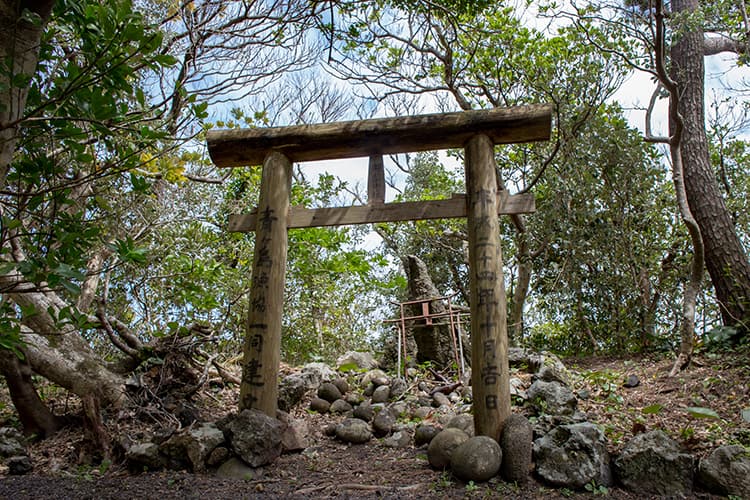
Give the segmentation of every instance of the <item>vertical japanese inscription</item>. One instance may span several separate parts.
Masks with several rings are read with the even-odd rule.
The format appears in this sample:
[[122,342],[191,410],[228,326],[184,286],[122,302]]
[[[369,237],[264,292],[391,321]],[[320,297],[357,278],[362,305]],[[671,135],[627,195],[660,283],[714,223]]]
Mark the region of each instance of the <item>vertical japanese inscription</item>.
[[281,319],[287,250],[287,235],[286,220],[289,208],[289,197],[291,178],[291,162],[285,155],[271,151],[264,161],[260,192],[258,224],[256,228],[256,244],[253,263],[253,272],[249,300],[247,328],[243,353],[243,372],[240,394],[240,409],[251,408],[260,410],[270,416],[275,416],[278,390],[278,370],[280,358]]
[[497,184],[495,175],[494,148],[490,139],[483,135],[476,135],[466,145],[466,160],[467,214],[468,218],[471,303],[472,319],[472,382],[474,397],[475,426],[477,433],[499,439],[503,423],[510,413],[510,402],[507,351],[507,333],[506,304],[497,212]]

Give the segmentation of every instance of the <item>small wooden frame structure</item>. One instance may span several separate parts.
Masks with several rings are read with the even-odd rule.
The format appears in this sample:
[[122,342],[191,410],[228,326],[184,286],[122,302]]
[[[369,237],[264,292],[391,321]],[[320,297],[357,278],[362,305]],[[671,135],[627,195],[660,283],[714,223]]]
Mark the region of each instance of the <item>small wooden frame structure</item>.
[[[447,318],[450,331],[455,362],[460,376],[464,374],[465,368],[464,363],[463,344],[461,338],[460,314],[468,314],[454,309],[452,299],[458,294],[453,295],[418,299],[404,302],[397,302],[391,301],[392,304],[399,307],[399,318],[386,320],[382,322],[395,324],[398,330],[397,343],[397,374],[403,372],[406,376],[406,363],[402,364],[402,354],[405,361],[407,354],[407,322],[416,327],[429,327],[434,325],[433,320]],[[447,311],[436,313],[430,313],[430,304],[437,301],[447,301]],[[406,316],[405,307],[419,305],[422,314]],[[419,321],[424,321],[424,325],[419,325]]]
[[[253,214],[233,216],[229,227],[236,231],[255,231],[256,235],[247,333],[244,345],[240,408],[255,408],[275,417],[277,403],[283,295],[287,248],[287,228],[366,223],[441,217],[468,217],[471,304],[474,416],[476,433],[499,439],[503,423],[510,413],[507,325],[502,253],[500,248],[498,214],[528,213],[534,209],[533,197],[529,195],[507,196],[506,192],[498,192],[493,145],[550,139],[552,106],[534,105],[530,106],[276,128],[208,131],[208,149],[213,162],[219,167],[233,167],[263,165],[259,205]],[[467,195],[453,199],[411,203],[385,204],[385,187],[382,155],[464,147]],[[369,156],[368,192],[369,200],[366,206],[310,210],[290,208],[291,171],[293,162],[348,158]]]

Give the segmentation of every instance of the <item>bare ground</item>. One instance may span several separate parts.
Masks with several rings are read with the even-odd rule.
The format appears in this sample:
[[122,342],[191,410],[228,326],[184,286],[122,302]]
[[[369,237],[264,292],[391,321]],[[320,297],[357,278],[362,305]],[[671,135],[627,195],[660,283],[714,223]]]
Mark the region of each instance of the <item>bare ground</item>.
[[[108,467],[81,465],[83,436],[79,426],[70,427],[51,438],[30,446],[35,473],[24,476],[7,476],[7,471],[0,468],[0,499],[38,499],[209,498],[213,499],[297,497],[302,498],[540,498],[550,499],[594,497],[594,493],[551,489],[533,479],[523,487],[497,480],[481,484],[463,483],[446,472],[432,470],[427,463],[425,448],[391,449],[375,440],[365,445],[345,445],[323,435],[322,428],[335,417],[315,415],[298,408],[294,416],[307,419],[311,431],[311,446],[303,453],[284,455],[272,465],[255,470],[254,476],[238,480],[219,479],[213,476],[180,472],[132,474],[116,462]],[[734,442],[750,446],[750,424],[742,419],[742,410],[750,406],[750,365],[746,351],[717,355],[701,354],[687,372],[671,379],[665,376],[671,367],[671,358],[638,356],[624,358],[598,357],[566,360],[566,365],[579,373],[575,389],[588,392],[589,398],[580,400],[579,407],[592,421],[603,425],[615,454],[635,433],[662,428],[698,457],[720,445]],[[206,420],[216,420],[235,407],[236,393],[231,389],[217,387],[205,390],[201,401],[201,416]],[[111,434],[127,434],[136,440],[149,433],[148,425],[123,415],[108,419]],[[75,410],[69,396],[55,392],[47,397],[60,410]],[[642,498],[617,488],[609,488],[608,497],[628,499]],[[635,389],[621,386],[627,375],[636,375],[641,382]],[[697,418],[705,410],[685,410],[696,407],[715,411],[719,418]],[[0,414],[7,426],[14,419],[6,405]],[[713,498],[708,494],[697,493],[694,498]]]

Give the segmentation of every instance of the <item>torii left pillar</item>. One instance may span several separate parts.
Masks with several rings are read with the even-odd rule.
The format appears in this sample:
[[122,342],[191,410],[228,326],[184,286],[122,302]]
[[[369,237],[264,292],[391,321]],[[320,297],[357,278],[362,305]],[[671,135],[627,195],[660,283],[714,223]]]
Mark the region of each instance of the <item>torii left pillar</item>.
[[265,158],[262,172],[251,285],[247,331],[244,344],[242,365],[243,373],[240,388],[240,409],[257,409],[272,417],[276,417],[278,391],[278,378],[280,361],[281,323],[288,243],[287,232],[287,219],[290,203],[292,161],[282,153],[272,151]]

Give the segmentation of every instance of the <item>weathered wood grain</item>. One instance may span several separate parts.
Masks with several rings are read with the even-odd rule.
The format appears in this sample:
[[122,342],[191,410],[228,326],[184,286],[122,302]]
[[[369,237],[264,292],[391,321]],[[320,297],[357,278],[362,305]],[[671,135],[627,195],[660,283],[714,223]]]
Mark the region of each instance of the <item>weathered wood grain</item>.
[[[385,222],[467,217],[466,195],[456,195],[451,199],[359,206],[310,209],[299,207],[291,207],[287,222],[287,228],[296,228],[350,225]],[[535,209],[534,195],[528,193],[509,196],[505,192],[498,194],[497,215],[532,213]],[[229,219],[228,230],[232,232],[250,232],[255,230],[258,217],[257,210],[250,213],[231,215]]]
[[384,203],[386,187],[383,157],[382,155],[375,155],[370,157],[368,169],[368,197],[367,201],[368,205],[379,205]]
[[473,409],[476,435],[488,436],[499,441],[503,425],[511,412],[508,357],[507,312],[499,222],[496,216],[497,184],[493,145],[489,136],[477,135],[468,142],[465,153],[465,171],[467,191],[471,322]]
[[285,223],[289,207],[292,162],[281,153],[273,152],[267,156],[263,166],[259,204],[261,215],[256,234],[247,328],[243,350],[243,374],[240,386],[240,409],[257,409],[271,417],[276,418],[278,390],[278,378],[280,362],[281,329],[288,241],[287,229]]
[[380,154],[390,154],[456,148],[462,148],[470,138],[479,133],[486,135],[493,144],[517,143],[549,139],[551,128],[552,105],[530,105],[516,107],[411,116],[283,127],[223,130],[212,130],[207,133],[208,151],[214,163],[220,167],[256,166],[260,164],[270,150],[280,151],[295,162],[362,157]]

